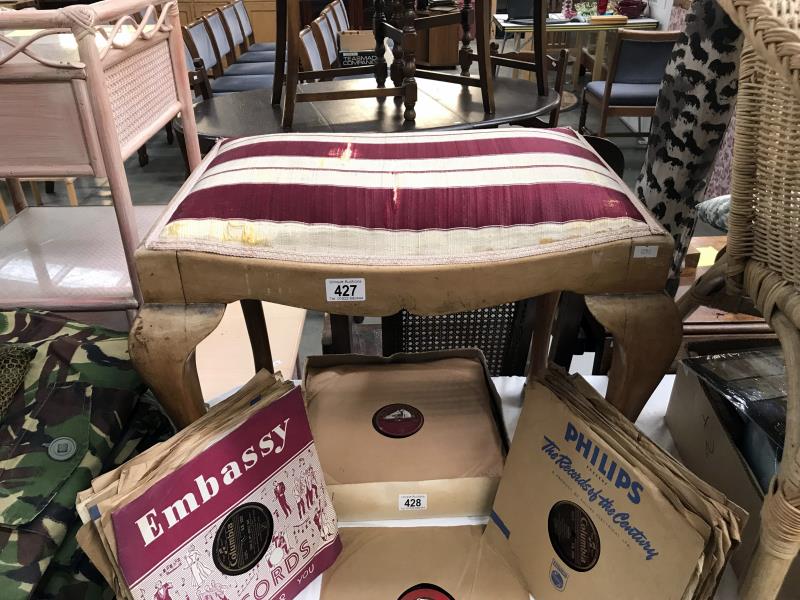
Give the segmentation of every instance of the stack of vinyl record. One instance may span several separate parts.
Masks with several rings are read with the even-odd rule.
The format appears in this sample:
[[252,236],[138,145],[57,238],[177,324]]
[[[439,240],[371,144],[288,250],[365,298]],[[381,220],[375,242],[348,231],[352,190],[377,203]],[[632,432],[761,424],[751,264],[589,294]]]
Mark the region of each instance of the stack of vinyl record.
[[325,484],[299,389],[262,371],[239,391],[172,438],[150,449],[116,470],[95,479],[91,488],[78,495],[78,511],[85,523],[78,535],[80,544],[120,598],[231,598],[254,597],[262,599],[291,598],[334,562],[341,549],[336,518]]
[[486,536],[513,555],[531,593],[539,600],[555,598],[623,598],[712,599],[728,557],[737,544],[746,513],[689,471],[640,432],[580,377],[569,377],[558,371],[548,371],[541,380],[533,381],[526,388],[524,408],[514,437]]

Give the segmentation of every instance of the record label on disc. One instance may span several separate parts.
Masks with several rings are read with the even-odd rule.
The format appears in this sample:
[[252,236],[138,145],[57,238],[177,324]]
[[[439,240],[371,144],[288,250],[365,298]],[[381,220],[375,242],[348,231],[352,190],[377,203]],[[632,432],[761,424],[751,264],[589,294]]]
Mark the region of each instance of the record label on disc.
[[454,600],[453,596],[440,587],[433,584],[425,583],[420,583],[408,589],[399,596],[398,600]]
[[397,403],[387,405],[379,409],[373,416],[372,422],[375,429],[382,435],[392,438],[406,438],[418,432],[422,427],[424,422],[424,418],[420,410],[415,407],[408,404]]
[[596,565],[600,554],[600,538],[597,530],[589,515],[578,505],[568,501],[561,501],[552,506],[548,518],[548,531],[551,543],[559,558],[569,567],[580,572],[588,571]]
[[234,576],[247,572],[259,562],[266,552],[272,539],[273,527],[273,518],[268,508],[260,503],[252,502],[238,506],[225,518],[216,532],[212,547],[214,564],[224,574]]

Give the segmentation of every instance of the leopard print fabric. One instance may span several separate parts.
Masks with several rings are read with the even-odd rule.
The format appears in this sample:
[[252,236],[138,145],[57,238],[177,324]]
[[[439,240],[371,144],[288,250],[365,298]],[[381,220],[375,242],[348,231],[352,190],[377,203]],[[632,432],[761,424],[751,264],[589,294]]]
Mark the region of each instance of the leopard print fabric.
[[671,291],[677,288],[677,278],[696,224],[696,204],[704,199],[707,180],[733,111],[738,84],[738,61],[742,44],[741,32],[714,0],[694,0],[686,16],[684,32],[676,43],[662,82],[656,112],[652,120],[645,161],[635,185],[635,192],[676,240],[671,271]]

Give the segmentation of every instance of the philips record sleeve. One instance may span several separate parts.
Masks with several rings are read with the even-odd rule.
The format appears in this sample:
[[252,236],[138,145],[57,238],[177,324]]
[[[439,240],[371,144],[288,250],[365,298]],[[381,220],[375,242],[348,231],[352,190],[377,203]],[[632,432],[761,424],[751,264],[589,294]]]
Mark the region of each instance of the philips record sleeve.
[[517,564],[536,600],[562,600],[571,598],[680,600],[712,598],[728,556],[738,543],[744,512],[650,441],[578,376],[570,377],[553,370],[526,385],[524,404],[487,529],[487,538],[516,558]]

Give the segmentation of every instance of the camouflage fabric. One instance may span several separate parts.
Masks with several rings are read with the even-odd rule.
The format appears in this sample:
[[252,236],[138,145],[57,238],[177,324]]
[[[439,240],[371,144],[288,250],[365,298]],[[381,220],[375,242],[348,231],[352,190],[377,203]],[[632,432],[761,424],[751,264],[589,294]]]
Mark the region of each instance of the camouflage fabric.
[[126,334],[71,322],[51,314],[23,310],[12,312],[0,312],[0,343],[24,344],[38,349],[23,383],[14,395],[0,430],[0,598],[7,600],[29,597],[65,538],[67,531],[76,521],[74,505],[77,492],[89,486],[116,445],[143,389],[143,385],[128,359]]
[[[33,595],[38,600],[70,600],[75,599],[98,600],[109,600],[115,596],[100,573],[96,570],[77,543],[76,535],[81,523],[75,522],[67,533],[64,542],[55,555]],[[148,392],[138,403],[129,425],[103,469],[109,470],[122,464],[157,443],[166,440],[175,433],[175,429],[153,397]]]
[[14,394],[22,383],[32,360],[36,353],[36,349],[22,344],[0,344],[0,421],[4,419]]

